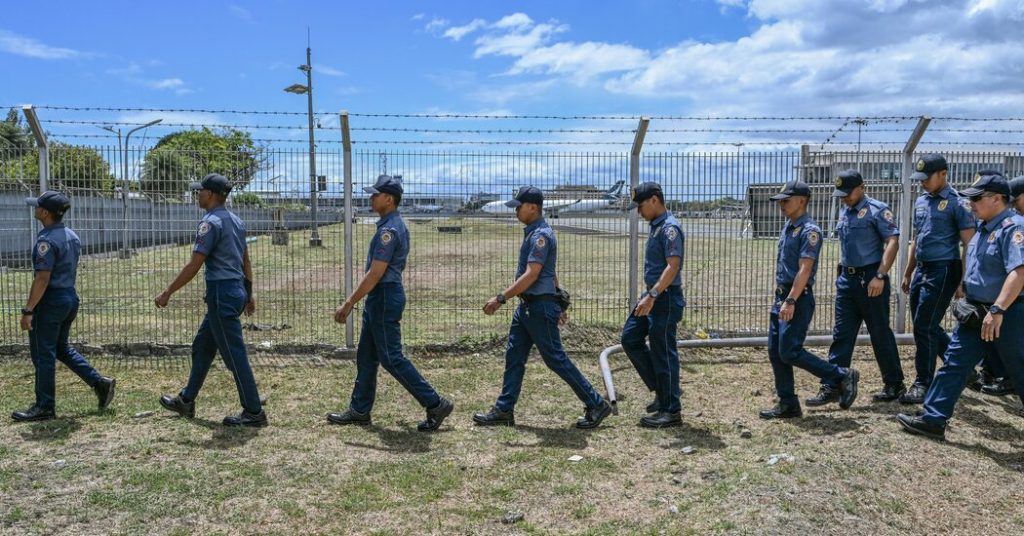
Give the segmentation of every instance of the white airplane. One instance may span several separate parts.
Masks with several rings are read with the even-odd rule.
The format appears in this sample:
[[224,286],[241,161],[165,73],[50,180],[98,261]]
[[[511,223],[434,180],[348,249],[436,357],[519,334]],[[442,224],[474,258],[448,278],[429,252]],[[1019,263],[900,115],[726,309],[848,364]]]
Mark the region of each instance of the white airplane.
[[426,213],[437,213],[441,212],[445,208],[441,205],[433,204],[413,204],[411,209],[415,212]]
[[[620,193],[625,184],[625,180],[619,180],[614,185],[604,192],[600,199],[545,199],[543,207],[545,212],[556,218],[558,214],[574,212],[578,213],[593,212],[601,209],[614,208],[619,204],[622,197]],[[514,214],[514,209],[506,206],[506,200],[496,200],[482,206],[481,210],[489,214]]]

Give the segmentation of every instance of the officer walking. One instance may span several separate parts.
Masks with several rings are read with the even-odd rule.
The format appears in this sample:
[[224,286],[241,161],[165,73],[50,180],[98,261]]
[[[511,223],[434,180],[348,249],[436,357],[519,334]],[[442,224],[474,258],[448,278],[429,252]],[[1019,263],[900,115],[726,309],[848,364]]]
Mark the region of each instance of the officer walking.
[[920,181],[924,193],[915,201],[913,225],[915,236],[909,247],[908,260],[901,287],[909,296],[916,350],[915,356],[916,378],[909,390],[900,397],[900,403],[917,404],[921,403],[935,373],[936,359],[944,354],[950,340],[941,325],[946,310],[960,285],[963,274],[963,258],[959,246],[968,244],[975,232],[975,221],[966,202],[947,182],[948,165],[942,155],[931,153],[920,157],[916,163],[916,171],[910,179]]
[[806,212],[811,193],[808,185],[798,179],[786,183],[778,194],[769,198],[778,203],[783,216],[788,220],[783,227],[778,246],[775,299],[770,316],[768,351],[779,401],[773,408],[762,410],[759,415],[764,419],[796,418],[803,415],[795,389],[793,367],[799,367],[829,383],[839,385],[839,405],[843,410],[851,407],[858,394],[859,373],[856,369],[840,366],[821,359],[805,349],[803,345],[815,308],[813,289],[822,237],[821,230]]
[[518,220],[525,225],[523,242],[520,248],[515,281],[512,285],[487,302],[482,309],[486,315],[494,314],[507,300],[518,296],[521,301],[513,315],[505,358],[505,369],[501,393],[492,409],[486,413],[476,413],[473,417],[475,424],[483,426],[500,425],[515,426],[514,408],[520,394],[527,360],[531,348],[536,345],[545,365],[565,381],[585,405],[584,415],[577,420],[575,426],[582,429],[596,428],[612,411],[610,404],[601,397],[568,357],[562,346],[559,328],[565,317],[559,303],[556,271],[557,245],[555,234],[542,216],[543,194],[539,188],[524,185],[506,206],[514,208]]
[[998,356],[1018,393],[1024,393],[1024,331],[1019,328],[1024,322],[1024,220],[1009,208],[1010,189],[1005,177],[995,172],[980,177],[962,193],[969,198],[973,213],[982,223],[968,245],[966,273],[964,284],[967,301],[976,308],[976,321],[959,318],[944,358],[944,364],[936,375],[926,394],[923,415],[898,414],[898,419],[907,432],[944,440],[946,425],[962,392],[968,375],[983,356]]
[[327,414],[328,422],[341,425],[369,425],[376,394],[378,366],[383,366],[426,410],[426,419],[417,425],[419,431],[432,431],[438,429],[453,409],[452,402],[440,396],[403,354],[401,341],[400,322],[406,303],[402,275],[410,249],[410,235],[398,210],[403,192],[401,178],[381,174],[373,186],[363,188],[371,196],[371,207],[380,217],[377,223],[377,230],[370,242],[363,277],[357,287],[342,305],[337,308],[334,318],[337,323],[344,324],[355,305],[365,296],[367,300],[362,316],[363,324],[357,349],[357,374],[349,407],[345,412]]
[[163,395],[159,402],[164,408],[190,418],[195,416],[195,402],[218,350],[234,379],[242,408],[241,414],[223,418],[225,426],[265,426],[269,423],[262,406],[242,335],[240,314],[252,315],[256,307],[252,286],[253,274],[246,244],[246,230],[243,221],[223,206],[232,187],[226,177],[210,173],[199,182],[192,183],[191,188],[198,191],[198,205],[207,211],[198,226],[191,258],[172,282],[154,300],[158,308],[166,307],[172,295],[192,280],[204,264],[205,271],[207,311],[192,344],[192,363],[188,384],[176,395]]
[[[888,273],[898,253],[898,230],[893,213],[886,204],[866,195],[863,178],[858,171],[851,169],[839,174],[833,196],[840,198],[847,208],[841,211],[837,228],[840,242],[841,260],[836,281],[835,323],[833,330],[833,342],[829,351],[829,362],[842,367],[849,367],[861,324],[866,322],[877,363],[884,383],[882,389],[872,395],[872,400],[878,402],[895,400],[905,392],[904,378],[894,334],[890,326],[890,286]],[[821,406],[839,400],[839,382],[823,380],[819,394],[805,401],[808,406]]]
[[42,223],[32,254],[34,277],[20,321],[21,329],[29,332],[30,351],[35,371],[35,402],[28,410],[12,412],[12,419],[21,422],[55,419],[55,387],[56,361],[62,362],[91,387],[97,396],[100,410],[108,407],[114,396],[116,380],[101,375],[69,342],[70,329],[79,311],[79,298],[75,289],[77,270],[82,244],[76,233],[62,222],[64,215],[71,205],[69,199],[62,193],[47,190],[37,198],[27,198],[27,204],[35,207],[34,217]]
[[650,228],[644,258],[644,279],[647,290],[631,312],[623,328],[621,339],[622,347],[648,389],[655,394],[655,399],[646,408],[649,414],[640,419],[640,426],[652,428],[681,426],[681,393],[679,375],[679,359],[676,344],[677,323],[682,319],[685,302],[681,288],[680,270],[684,253],[684,238],[679,221],[665,208],[663,191],[658,183],[646,181],[634,189],[629,209],[635,208],[648,223]]

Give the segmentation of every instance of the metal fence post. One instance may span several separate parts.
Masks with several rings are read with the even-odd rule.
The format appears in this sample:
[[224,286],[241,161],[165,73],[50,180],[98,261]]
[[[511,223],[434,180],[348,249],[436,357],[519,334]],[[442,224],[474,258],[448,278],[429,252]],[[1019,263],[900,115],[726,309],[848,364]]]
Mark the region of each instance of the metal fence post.
[[40,194],[48,189],[48,182],[50,174],[49,169],[49,150],[48,141],[45,133],[40,124],[33,105],[23,105],[23,112],[35,138],[39,152],[39,178]]
[[[353,194],[352,171],[352,150],[349,123],[349,113],[341,110],[340,119],[343,147],[344,212],[344,247],[343,251],[344,259],[344,299],[351,294],[353,286]],[[346,348],[354,348],[354,320],[351,314],[346,322],[345,333]]]
[[[628,291],[629,305],[636,303],[638,294],[639,238],[639,216],[638,211],[634,209],[629,212],[629,278]],[[649,117],[641,117],[635,135],[630,155],[630,196],[639,184],[641,150],[650,121]]]
[[[908,246],[912,228],[914,193],[914,186],[910,178],[914,172],[913,155],[931,120],[930,116],[921,116],[903,151],[902,180],[903,186],[900,204],[900,228],[898,268],[898,275],[901,279],[906,270],[908,259]],[[896,326],[898,333],[906,333],[906,319],[908,295],[897,291]]]

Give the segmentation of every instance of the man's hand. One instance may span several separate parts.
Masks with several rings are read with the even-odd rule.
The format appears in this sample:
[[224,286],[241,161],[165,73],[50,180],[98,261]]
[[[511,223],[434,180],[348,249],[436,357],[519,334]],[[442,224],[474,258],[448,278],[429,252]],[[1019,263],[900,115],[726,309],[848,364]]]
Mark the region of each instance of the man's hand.
[[562,311],[559,316],[558,326],[565,326],[568,321],[568,317],[567,312],[563,311]]
[[243,311],[247,316],[251,316],[256,310],[256,306],[255,297],[250,296],[248,302],[244,305]]
[[868,297],[878,297],[883,293],[885,286],[886,281],[882,279],[875,277],[869,283],[867,287],[867,293]]
[[961,283],[962,284],[958,285],[953,296],[957,299],[963,299],[966,295],[965,289],[963,284]]
[[982,323],[982,339],[987,342],[991,342],[998,338],[1000,334],[1001,325],[1003,321],[1003,315],[994,315],[988,313]]
[[633,311],[634,316],[641,317],[647,316],[653,307],[655,300],[649,294],[645,294],[639,301]]
[[346,323],[347,319],[349,315],[352,311],[355,306],[351,303],[347,301],[337,308],[334,315],[334,319],[337,323],[342,324]]
[[483,312],[487,315],[491,315],[495,313],[502,305],[497,299],[497,297],[493,297],[484,304],[483,308]]
[[789,304],[784,302],[780,308],[779,313],[779,320],[786,322],[790,322],[793,318],[795,310],[795,305]]
[[22,315],[20,322],[20,326],[23,331],[28,331],[32,330],[31,323],[33,316],[34,315]]
[[154,301],[157,308],[163,308],[167,306],[170,298],[170,293],[165,289],[156,297]]
[[905,274],[901,282],[901,289],[904,294],[909,294],[910,290],[912,274]]

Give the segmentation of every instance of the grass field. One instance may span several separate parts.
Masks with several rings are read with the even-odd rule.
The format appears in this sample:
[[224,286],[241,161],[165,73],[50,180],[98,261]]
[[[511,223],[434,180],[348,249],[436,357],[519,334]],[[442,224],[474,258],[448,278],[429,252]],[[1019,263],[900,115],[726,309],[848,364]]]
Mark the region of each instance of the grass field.
[[[372,428],[343,428],[326,425],[322,415],[344,407],[354,378],[354,363],[260,357],[256,371],[272,426],[258,430],[229,430],[218,425],[222,416],[237,410],[237,397],[228,373],[217,366],[200,397],[196,420],[181,420],[161,411],[156,397],[179,389],[188,372],[185,360],[93,359],[101,370],[118,378],[118,395],[111,410],[98,413],[92,393],[63,367],[58,371],[58,420],[26,426],[0,417],[0,534],[646,534],[1015,534],[1024,526],[1024,419],[1011,401],[967,393],[943,444],[903,434],[892,418],[898,404],[869,404],[867,395],[880,381],[869,354],[857,350],[864,394],[849,412],[833,408],[807,411],[803,419],[785,422],[760,422],[755,411],[772,403],[771,375],[762,349],[737,351],[683,352],[684,428],[659,432],[635,426],[648,397],[621,355],[616,360],[621,413],[590,433],[569,428],[582,408],[566,387],[535,358],[530,364],[514,430],[473,428],[468,416],[489,406],[499,390],[502,363],[498,352],[415,360],[429,380],[455,401],[456,411],[440,432],[426,435],[414,431],[422,412],[396,382],[383,374]],[[31,401],[32,368],[27,360],[2,360],[0,366],[4,414]],[[600,385],[594,353],[575,354],[586,375]],[[816,388],[809,374],[797,373],[801,395],[811,395]],[[523,513],[523,520],[510,526],[501,521],[511,511]],[[740,428],[750,429],[752,438],[740,438]]]

